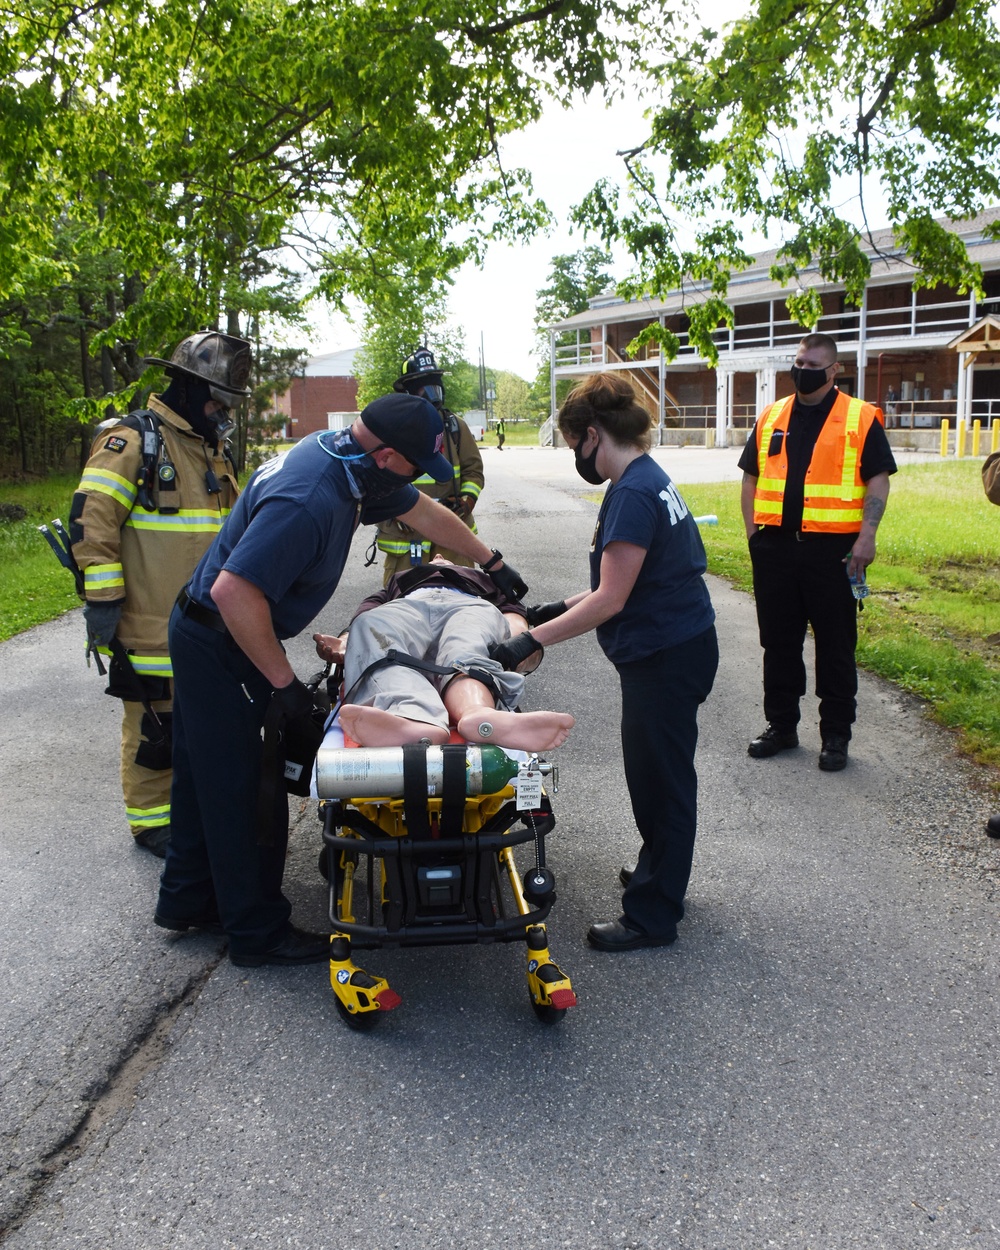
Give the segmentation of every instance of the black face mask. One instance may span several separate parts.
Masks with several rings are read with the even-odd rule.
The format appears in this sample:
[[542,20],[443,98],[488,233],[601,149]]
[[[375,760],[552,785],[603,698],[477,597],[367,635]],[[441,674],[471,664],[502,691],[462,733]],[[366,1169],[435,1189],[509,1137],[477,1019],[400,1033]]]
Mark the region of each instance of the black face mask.
[[412,475],[400,475],[388,469],[380,469],[376,463],[373,453],[364,451],[347,429],[336,433],[327,431],[319,436],[320,446],[332,457],[343,462],[355,489],[355,496],[363,495],[366,501],[375,501],[392,494],[422,476],[423,470],[416,468]]
[[600,485],[607,480],[607,475],[602,475],[596,466],[596,456],[600,447],[599,438],[592,452],[585,456],[581,454],[582,444],[586,441],[583,437],[574,448],[575,466],[578,473],[587,483],[594,485]]
[[393,493],[410,484],[423,474],[419,469],[412,476],[398,474],[386,468],[378,468],[373,459],[369,465],[363,462],[350,466],[367,501],[372,501],[380,499]]
[[803,395],[813,394],[824,386],[828,380],[827,374],[830,366],[825,369],[808,368],[792,365],[788,371],[797,392]]

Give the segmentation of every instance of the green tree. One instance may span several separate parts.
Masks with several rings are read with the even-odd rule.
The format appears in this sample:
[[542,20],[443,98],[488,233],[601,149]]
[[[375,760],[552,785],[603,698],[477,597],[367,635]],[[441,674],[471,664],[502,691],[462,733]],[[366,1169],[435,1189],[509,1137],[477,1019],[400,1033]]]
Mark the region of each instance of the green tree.
[[555,255],[551,260],[548,278],[550,284],[536,292],[535,326],[542,343],[541,349],[547,356],[548,348],[547,328],[555,322],[586,310],[592,297],[615,286],[611,270],[612,256],[605,250],[592,245],[570,254]]
[[529,384],[522,378],[515,374],[505,371],[499,371],[496,376],[496,398],[494,402],[494,416],[507,422],[527,419],[532,415],[529,409],[530,389]]
[[[624,190],[601,182],[578,209],[575,218],[607,244],[624,243],[634,259],[634,272],[618,289],[627,296],[661,296],[693,279],[708,289],[688,306],[691,339],[706,358],[716,358],[712,332],[731,317],[726,301],[731,273],[746,266],[745,238],[753,231],[779,242],[772,277],[791,283],[809,264],[817,264],[822,280],[845,283],[849,299],[858,304],[871,266],[862,244],[872,242],[867,220],[870,206],[881,199],[899,246],[913,259],[917,284],[947,283],[962,292],[981,288],[981,272],[957,237],[934,220],[943,216],[965,218],[1000,199],[1000,46],[994,8],[985,0],[792,0],[756,0],[746,17],[719,30],[701,27],[648,32],[644,82],[658,98],[646,139],[624,154],[628,177]],[[817,292],[810,289],[787,300],[793,317],[813,325],[819,314]],[[640,337],[676,352],[677,339],[653,326]]]
[[631,0],[559,0],[532,9],[493,0],[201,0],[103,0],[98,6],[43,0],[29,8],[0,0],[0,106],[5,121],[0,134],[0,299],[16,298],[68,277],[74,261],[54,259],[51,224],[68,214],[91,234],[90,253],[116,253],[133,298],[120,302],[101,342],[159,351],[198,324],[230,329],[259,311],[281,255],[293,256],[318,291],[337,304],[356,294],[377,310],[386,287],[402,277],[423,293],[495,237],[515,238],[542,225],[548,213],[530,194],[530,177],[500,163],[498,140],[538,117],[544,97],[603,85],[619,60],[613,30],[639,12]]

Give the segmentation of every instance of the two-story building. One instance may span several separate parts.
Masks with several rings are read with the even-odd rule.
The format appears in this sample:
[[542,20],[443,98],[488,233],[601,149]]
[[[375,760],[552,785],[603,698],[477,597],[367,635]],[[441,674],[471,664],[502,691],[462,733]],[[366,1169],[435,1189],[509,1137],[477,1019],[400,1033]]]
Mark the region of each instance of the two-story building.
[[[728,298],[735,314],[733,327],[723,326],[714,335],[720,358],[713,367],[689,342],[687,309],[710,294],[706,284],[695,283],[660,300],[624,301],[611,291],[591,299],[588,310],[550,326],[550,364],[553,383],[562,378],[579,378],[597,370],[625,370],[660,426],[662,439],[683,439],[685,432],[714,427],[716,445],[741,443],[758,410],[792,388],[786,373],[798,342],[809,330],[791,320],[784,304],[790,292],[768,276],[776,251],[756,255],[750,268],[732,277]],[[950,223],[984,273],[985,298],[981,300],[948,287],[918,288],[913,281],[914,268],[888,229],[874,234],[871,271],[860,309],[846,303],[842,286],[824,281],[815,265],[801,274],[800,286],[816,288],[824,311],[815,329],[836,339],[843,370],[837,384],[847,392],[883,406],[888,429],[932,429],[942,422],[980,418],[984,425],[1000,414],[1000,334],[982,319],[1000,313],[1000,241],[984,235],[984,227],[1000,219],[1000,207],[965,222]],[[657,321],[677,335],[681,348],[669,362],[654,343],[633,357],[628,345],[645,326]]]

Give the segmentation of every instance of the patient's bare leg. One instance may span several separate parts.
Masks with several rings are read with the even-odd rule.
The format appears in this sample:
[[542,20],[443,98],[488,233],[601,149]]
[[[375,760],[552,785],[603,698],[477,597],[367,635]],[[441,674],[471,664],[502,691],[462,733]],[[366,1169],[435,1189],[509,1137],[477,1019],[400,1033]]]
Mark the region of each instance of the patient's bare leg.
[[487,687],[474,679],[461,676],[451,680],[444,693],[444,702],[460,736],[467,741],[535,752],[554,749],[565,742],[576,720],[571,715],[548,711],[518,713],[497,709]]
[[433,745],[443,745],[449,741],[450,732],[442,726],[401,717],[382,709],[362,705],[346,704],[340,709],[340,722],[347,735],[360,745],[372,747],[405,745],[426,739]]

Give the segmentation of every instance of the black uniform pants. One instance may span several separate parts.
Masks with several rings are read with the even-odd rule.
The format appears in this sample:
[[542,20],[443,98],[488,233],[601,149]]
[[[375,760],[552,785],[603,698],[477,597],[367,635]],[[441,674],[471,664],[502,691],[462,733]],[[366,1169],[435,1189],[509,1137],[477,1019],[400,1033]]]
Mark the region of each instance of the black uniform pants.
[[854,544],[857,534],[825,534],[801,535],[768,525],[750,537],[749,547],[760,639],[763,650],[764,716],[780,732],[794,731],[800,718],[799,702],[807,687],[803,650],[807,626],[811,625],[815,642],[815,689],[819,702],[821,737],[836,734],[850,737],[856,714],[857,675],[855,657],[857,637],[857,606],[846,573],[844,559]]
[[641,660],[617,665],[622,691],[621,737],[626,777],[633,813],[642,843],[632,878],[622,897],[622,912],[626,921],[653,937],[672,938],[684,913],[684,900],[691,871],[696,832],[698,779],[694,761],[698,738],[697,711],[711,691],[720,658],[715,626],[690,640]]
[[175,607],[170,620],[169,639],[175,679],[171,837],[160,885],[158,912],[179,922],[218,911],[234,955],[259,955],[279,943],[288,931],[291,908],[282,891],[288,828],[288,800],[283,784],[275,786],[271,845],[258,846],[257,806],[263,755],[260,731],[272,696],[272,687],[228,635],[220,634],[185,616]]

